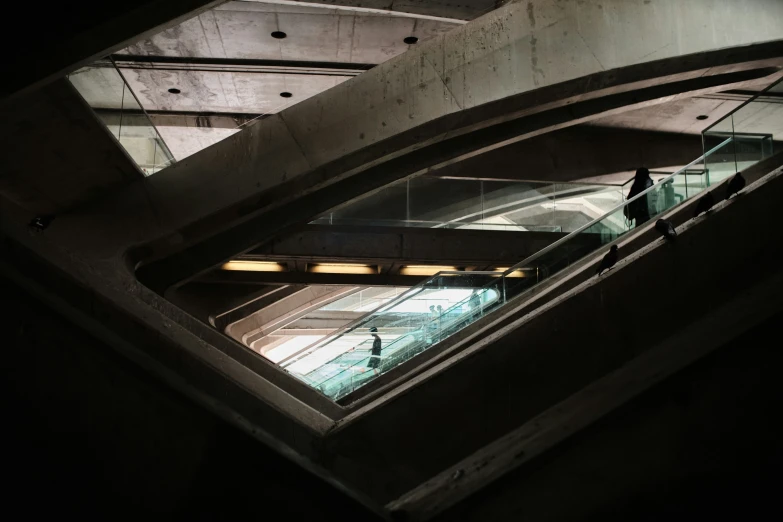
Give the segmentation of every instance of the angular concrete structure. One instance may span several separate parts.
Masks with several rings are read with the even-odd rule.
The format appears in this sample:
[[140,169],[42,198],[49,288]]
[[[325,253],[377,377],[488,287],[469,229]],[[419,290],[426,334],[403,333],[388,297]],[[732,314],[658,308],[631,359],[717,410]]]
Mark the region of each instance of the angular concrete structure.
[[[191,314],[165,298],[188,299],[185,283],[248,251],[275,254],[273,238],[292,232],[323,212],[407,176],[470,165],[494,151],[536,150],[534,139],[559,130],[577,137],[591,128],[579,125],[725,91],[766,87],[783,76],[783,4],[776,1],[668,0],[581,2],[580,0],[513,2],[291,108],[263,120],[149,178],[114,184],[115,166],[133,166],[116,150],[80,142],[79,135],[101,136],[102,144],[112,141],[96,119],[78,118],[81,134],[65,132],[56,150],[63,169],[41,173],[43,181],[64,172],[85,174],[50,207],[18,167],[2,174],[0,269],[16,285],[137,365],[145,377],[149,374],[324,481],[379,519],[448,520],[468,520],[528,507],[530,516],[547,511],[531,492],[514,499],[513,487],[529,484],[518,472],[532,457],[565,447],[566,440],[651,389],[665,375],[673,374],[780,313],[778,227],[764,227],[764,235],[744,233],[772,221],[782,188],[779,153],[745,170],[749,182],[741,196],[722,202],[727,180],[709,187],[719,200],[711,213],[692,219],[695,198],[662,214],[679,227],[677,243],[663,243],[650,223],[608,243],[619,244],[624,257],[606,277],[592,278],[603,251],[578,259],[554,277],[363,388],[336,401],[221,333],[228,324],[242,324],[238,337],[252,344],[281,324],[351,289],[261,288],[220,294],[224,313],[212,317],[203,306]],[[598,159],[571,162],[572,176],[622,173],[636,161],[638,149],[618,158],[605,148]],[[4,125],[34,133],[5,131],[18,153],[44,153],[33,117],[12,110]],[[686,311],[669,315],[664,327],[649,331],[650,318],[674,305]],[[680,166],[693,144],[689,136],[677,136],[675,166]],[[290,250],[298,256],[315,247],[296,235]],[[112,194],[86,197],[85,190],[117,186]],[[268,316],[242,304],[266,299]],[[48,226],[31,219],[49,210],[56,215]],[[50,119],[68,130],[68,113]],[[686,307],[695,293],[703,297],[698,306]],[[754,266],[737,279],[737,267]],[[513,165],[497,155],[497,165]],[[569,174],[552,167],[551,176]]]

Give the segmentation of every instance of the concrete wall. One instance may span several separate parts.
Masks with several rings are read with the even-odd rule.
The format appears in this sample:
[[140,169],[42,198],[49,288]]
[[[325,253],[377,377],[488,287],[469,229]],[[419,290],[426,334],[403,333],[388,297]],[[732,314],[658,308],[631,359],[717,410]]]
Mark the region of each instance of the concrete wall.
[[7,280],[0,277],[0,325],[4,334],[0,364],[0,402],[7,420],[0,435],[6,453],[3,466],[8,478],[2,497],[6,513],[22,513],[33,518],[60,518],[105,519],[108,512],[116,520],[145,519],[246,520],[269,516],[297,520],[376,520],[375,515],[269,448],[170,389],[64,317],[60,316]]
[[3,144],[3,152],[0,156],[0,195],[33,213],[42,214],[63,212],[87,201],[106,196],[112,190],[114,195],[123,186],[142,179],[142,173],[67,80],[60,80],[44,88],[20,97],[16,103],[0,107],[0,139]]
[[[83,4],[31,3],[15,5],[14,13],[17,20],[34,20],[35,37],[29,37],[28,28],[24,23],[10,24],[0,40],[4,48],[15,49],[5,66],[7,71],[13,71],[0,88],[0,100],[46,84],[68,73],[124,47],[144,36],[154,34],[221,3],[226,0],[144,0],[139,2],[106,4],[97,9],[88,3]],[[18,45],[21,40],[26,41],[24,46]]]
[[290,258],[319,260],[385,262],[397,264],[414,264],[418,262],[444,265],[455,263],[459,266],[486,266],[501,263],[515,263],[562,238],[566,234],[543,232],[512,232],[496,231],[382,227],[356,227],[313,225],[302,230],[276,239],[251,252],[251,255],[274,259]]
[[[392,499],[433,476],[609,372],[670,339],[691,324],[741,295],[746,288],[778,272],[783,253],[778,247],[782,231],[773,227],[762,236],[745,233],[774,213],[776,203],[783,194],[783,170],[776,177],[710,215],[683,225],[675,245],[656,241],[601,279],[593,278],[558,299],[478,341],[468,349],[340,421],[343,426],[330,433],[327,448],[338,457],[336,466],[355,467],[366,474],[361,486],[371,497]],[[361,463],[372,446],[385,448],[365,468]],[[759,309],[743,311],[752,320],[770,312],[759,304]],[[773,310],[783,304],[778,298],[763,305]],[[385,468],[383,475],[373,475],[370,469]],[[752,262],[753,270],[736,271]]]
[[[467,120],[453,121],[440,129],[422,130],[393,145],[389,140],[424,124],[466,110],[581,77],[630,65],[734,46],[782,39],[781,31],[774,21],[783,15],[783,6],[774,0],[748,0],[739,3],[720,0],[697,0],[685,4],[671,0],[658,0],[646,4],[642,0],[593,3],[540,1],[510,4],[420,46],[352,80],[283,111],[279,117],[269,118],[187,159],[149,183],[151,194],[163,216],[181,224],[187,222],[184,205],[197,205],[205,216],[241,199],[376,144],[375,151],[366,150],[360,163],[345,163],[340,174],[408,147],[416,148],[430,140],[444,139],[443,133],[465,127]],[[531,107],[508,105],[502,113],[507,115]],[[186,201],[172,197],[181,192],[190,194]],[[562,93],[557,99],[569,98],[577,93]],[[209,198],[198,196],[208,188]],[[710,24],[703,23],[705,16],[710,16]]]
[[633,522],[682,519],[702,520],[775,519],[781,515],[777,492],[780,466],[783,462],[783,427],[775,412],[783,396],[779,381],[782,354],[773,341],[778,335],[782,315],[777,315],[685,370],[667,380],[565,443],[433,519],[444,522],[537,520],[548,521],[595,520]]
[[[642,165],[650,169],[665,169],[677,166],[686,165],[702,154],[702,143],[700,134],[693,135],[586,126],[579,126],[549,133],[523,141],[438,169],[435,173],[442,176],[473,177],[487,176],[508,179],[572,181],[622,172],[634,171]],[[644,126],[644,120],[636,120],[637,125]]]
[[[333,436],[324,448],[320,438],[345,411],[172,305],[137,282],[124,255],[129,247],[163,236],[166,247],[179,249],[216,231],[202,223],[183,229],[205,216],[258,195],[282,179],[303,179],[300,189],[271,194],[233,212],[228,220],[219,220],[220,228],[241,220],[247,227],[232,228],[230,239],[253,243],[264,231],[318,209],[311,201],[298,199],[319,186],[313,178],[332,179],[402,149],[503,114],[586,97],[585,79],[569,84],[563,92],[561,82],[606,69],[602,84],[589,87],[599,90],[648,78],[654,80],[671,69],[641,66],[632,78],[613,69],[633,63],[776,38],[781,3],[761,0],[732,3],[717,0],[630,2],[613,1],[587,5],[574,1],[513,4],[304,103],[281,116],[262,121],[222,143],[201,152],[179,166],[126,188],[116,197],[59,216],[45,233],[31,237],[26,227],[30,212],[2,200],[2,269],[30,287],[143,367],[299,463],[339,484],[338,476],[381,499],[389,498],[440,465],[449,463],[463,448],[446,448],[432,460],[408,467],[405,460],[417,454],[435,455],[424,446],[415,451],[371,451],[399,428],[412,419],[398,404],[384,412],[384,422],[361,423],[348,439]],[[260,208],[295,200],[307,209],[288,209],[261,228],[248,217]],[[433,422],[444,418],[437,401],[415,403],[408,411],[429,414]],[[71,141],[69,158],[104,161],[86,145]],[[378,479],[372,471],[395,456],[405,457],[390,463],[390,475]],[[516,104],[492,105],[494,112],[457,111],[509,99]],[[710,61],[694,65],[685,59],[677,72],[710,69]],[[335,167],[329,175],[323,171],[308,179],[300,175],[330,162]],[[751,48],[720,56],[725,60],[747,61]],[[352,185],[358,192],[386,182],[380,177]],[[455,431],[443,431],[432,440],[452,444]],[[695,23],[706,11],[715,17],[713,26]],[[430,396],[455,402],[450,388]],[[505,392],[478,384],[474,389],[490,395]],[[382,140],[405,134],[390,150]],[[26,142],[23,150],[39,153],[34,143]],[[335,161],[353,153],[360,154],[335,166]],[[330,199],[318,193],[319,203],[331,206]],[[420,440],[418,432],[399,441]],[[432,123],[425,135],[416,129]],[[501,387],[502,380],[493,378],[490,385]],[[434,161],[428,150],[423,163]],[[344,190],[329,197],[347,196]]]

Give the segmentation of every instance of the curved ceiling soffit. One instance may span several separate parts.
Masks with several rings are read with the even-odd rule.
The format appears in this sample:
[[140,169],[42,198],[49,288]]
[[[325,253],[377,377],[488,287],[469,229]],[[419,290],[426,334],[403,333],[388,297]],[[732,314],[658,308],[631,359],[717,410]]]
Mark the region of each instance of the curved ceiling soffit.
[[783,66],[783,41],[668,59],[606,71],[506,98],[444,116],[353,152],[180,229],[178,233],[185,248],[172,252],[166,238],[129,251],[129,264],[137,267],[140,280],[161,294],[170,286],[180,284],[230,258],[255,247],[276,234],[340,204],[405,177],[452,164],[521,140],[609,115],[680,98],[722,91],[781,74]]

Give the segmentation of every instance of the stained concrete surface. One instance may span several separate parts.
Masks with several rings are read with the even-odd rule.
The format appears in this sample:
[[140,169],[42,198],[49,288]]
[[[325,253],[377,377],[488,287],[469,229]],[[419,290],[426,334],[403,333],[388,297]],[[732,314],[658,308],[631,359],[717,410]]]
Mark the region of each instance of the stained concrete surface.
[[[422,42],[449,31],[461,24],[405,16],[381,15],[359,11],[350,11],[320,6],[279,5],[256,2],[239,1],[226,3],[124,49],[120,54],[160,56],[231,58],[369,64],[381,63],[408,50],[410,46],[402,41],[409,36],[415,36]],[[283,39],[276,39],[270,36],[273,31],[283,31],[287,36]]]
[[[123,256],[130,245],[170,233],[170,245],[180,246],[204,234],[204,230],[178,230],[202,217],[261,191],[260,181],[269,181],[269,172],[294,176],[314,167],[307,162],[341,156],[345,150],[333,150],[314,134],[296,155],[293,169],[284,151],[299,150],[295,142],[285,139],[287,122],[279,118],[268,126],[256,125],[258,134],[240,133],[229,148],[233,155],[215,145],[209,155],[199,158],[201,171],[172,169],[171,176],[132,187],[102,209],[95,207],[57,221],[45,235],[30,239],[17,210],[4,207],[4,231],[19,244],[24,244],[60,268],[89,291],[91,298],[68,306],[83,306],[92,328],[111,331],[126,322],[134,326],[120,332],[133,334],[118,340],[116,332],[110,341],[118,345],[128,337],[156,358],[151,370],[164,374],[160,366],[174,368],[187,374],[190,382],[227,402],[250,418],[253,426],[268,425],[272,438],[284,439],[304,455],[312,452],[312,430],[326,430],[331,421],[312,404],[318,404],[318,398],[288,382],[278,372],[249,359],[192,319],[134,281]],[[343,99],[327,103],[330,113],[316,133],[336,133],[331,123],[346,113],[346,104],[365,116],[369,97],[360,96],[364,84],[351,82],[357,88],[355,92],[342,91]],[[730,34],[692,46],[686,45],[678,51],[701,50],[703,46],[741,44],[751,37],[764,38],[763,24],[742,35]],[[508,96],[504,88],[516,84],[503,75],[505,82],[495,93],[481,92],[481,100],[469,92],[465,99],[489,101],[493,95]],[[395,66],[410,72],[414,80],[420,56],[410,56],[408,61],[399,59]],[[517,41],[521,52],[544,35],[535,30],[536,35],[524,34]],[[378,128],[381,109],[353,129]],[[261,174],[252,162],[263,158],[266,152],[269,161],[278,161]],[[393,94],[416,91],[418,83],[390,92],[386,102],[396,104]],[[491,83],[494,77],[477,64],[473,75]],[[483,26],[471,29],[472,43],[482,43]],[[303,110],[298,117],[304,122],[312,122],[317,111]],[[360,151],[365,145],[357,135],[346,147]],[[741,13],[731,13],[732,19],[724,23],[740,28]],[[708,34],[689,25],[682,30],[695,37]],[[351,464],[343,460],[334,463],[336,469],[352,471]],[[459,41],[444,42],[454,52],[463,50]],[[423,107],[430,98],[425,94],[411,99]],[[422,122],[396,125],[395,134]],[[598,28],[604,37],[612,25],[610,20]],[[446,85],[433,77],[434,92]],[[270,146],[254,148],[252,137]],[[518,60],[519,67],[529,72],[529,62]],[[625,36],[635,42],[638,34],[629,34],[623,26]],[[436,111],[423,117],[434,118],[442,113]],[[535,88],[532,78],[523,88]],[[554,84],[568,76],[550,78]],[[610,62],[608,67],[622,65],[622,61]],[[377,67],[379,77],[389,72]],[[407,108],[396,114],[409,116]],[[501,27],[496,34],[502,36],[505,30]],[[510,46],[501,45],[500,54]],[[631,59],[641,60],[641,52]],[[727,43],[727,36],[738,36]],[[672,18],[680,13],[668,11]],[[367,477],[357,472],[360,481]],[[706,4],[689,2],[687,6]],[[535,67],[544,68],[543,60]],[[568,71],[578,76],[579,70]]]
[[5,512],[28,518],[77,517],[125,520],[151,519],[158,520],[376,520],[375,515],[274,451],[171,390],[65,318],[60,316],[7,280],[0,277],[0,322],[5,338],[0,366],[0,398],[4,419],[0,437],[4,450],[3,467],[6,478],[1,495]]
[[674,375],[588,429],[434,519],[440,522],[526,520],[549,521],[615,521],[648,522],[663,520],[779,520],[783,515],[779,500],[779,470],[783,462],[783,422],[776,412],[783,396],[779,377],[783,356],[776,343],[782,316],[778,314],[686,369]]
[[[138,39],[158,32],[219,4],[225,0],[144,0],[130,3],[113,2],[101,4],[98,10],[92,2],[74,3],[46,3],[45,7],[38,3],[17,2],[13,7],[13,14],[16,20],[30,20],[30,25],[23,23],[7,23],[0,40],[4,48],[14,48],[5,64],[5,70],[14,72],[4,75],[4,81],[0,90],[0,103],[11,102],[10,97],[41,86],[100,58],[125,47]],[[35,37],[29,38],[31,27]],[[23,40],[27,42],[23,47],[18,44]]]
[[[686,326],[742,293],[745,286],[762,281],[780,267],[781,251],[777,248],[778,234],[751,237],[741,231],[767,220],[783,187],[779,170],[777,177],[689,227],[674,246],[655,242],[640,256],[599,280],[595,278],[508,326],[492,331],[456,356],[403,385],[340,422],[345,426],[331,432],[327,447],[344,461],[358,464],[369,440],[384,447],[384,453],[372,462],[394,472],[376,477],[376,482],[363,484],[374,498],[397,498],[401,484],[420,484],[600,377],[680,333]],[[409,421],[413,418],[427,419],[427,438],[417,437],[423,426]],[[760,314],[780,306],[779,299],[773,303],[758,304]],[[737,269],[751,264],[754,270],[737,277]],[[725,248],[724,237],[732,237],[730,249]],[[656,327],[661,312],[664,327]]]
[[[131,159],[122,149],[89,107],[67,81],[62,79],[41,89],[19,97],[17,103],[0,107],[0,139],[3,143],[3,152],[0,156],[0,194],[16,204],[38,214],[55,214],[111,192],[142,178],[142,174]],[[74,144],[82,148],[83,154],[74,151]]]

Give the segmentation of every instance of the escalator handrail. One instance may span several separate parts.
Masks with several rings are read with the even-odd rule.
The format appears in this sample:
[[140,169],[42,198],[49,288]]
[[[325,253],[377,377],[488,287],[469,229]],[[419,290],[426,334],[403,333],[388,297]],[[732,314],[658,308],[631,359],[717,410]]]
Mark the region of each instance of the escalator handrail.
[[377,308],[341,327],[339,333],[333,333],[326,339],[322,339],[305,348],[300,352],[293,354],[282,360],[277,364],[289,366],[297,361],[292,359],[303,357],[323,346],[332,342],[362,325],[368,317],[386,310],[390,309],[422,292],[428,283],[429,285],[439,277],[450,275],[462,275],[466,274],[473,275],[486,275],[495,277],[499,277],[502,273],[493,271],[473,271],[469,272],[461,271],[440,271],[429,278],[410,288],[399,296],[387,302],[382,304]]
[[[624,201],[604,214],[581,226],[574,231],[514,265],[502,273],[496,272],[441,271],[411,288],[396,298],[384,303],[374,310],[344,326],[339,334],[334,334],[327,340],[322,340],[305,349],[299,354],[304,355],[334,341],[364,324],[369,317],[391,308],[421,292],[440,277],[454,274],[465,275],[491,275],[502,279],[519,270],[526,267],[539,258],[566,243],[592,226],[602,221],[627,205],[646,196],[653,190],[657,190],[659,186],[703,161],[709,156],[734,140],[733,135],[687,165],[678,170],[631,198]],[[494,282],[491,282],[481,288],[485,288]]]
[[[355,363],[340,369],[338,372],[328,377],[324,380],[316,385],[321,386],[328,381],[338,376],[355,367],[365,363],[371,356],[367,356],[356,362]],[[416,335],[414,331],[403,335],[395,339],[385,347],[384,346],[383,350],[387,350],[400,340],[410,336]],[[327,364],[331,364],[331,361],[319,367],[320,369]],[[345,352],[340,356],[344,355],[350,352]]]
[[602,221],[631,203],[640,199],[663,184],[697,164],[703,161],[709,156],[735,139],[731,136],[718,145],[698,158],[679,170],[662,179],[657,183],[648,188],[631,198],[626,200],[601,216],[576,229],[575,231],[549,245],[536,253],[521,261],[502,273],[502,278],[525,266],[569,241],[587,229]]
[[[320,383],[319,386],[346,371],[354,367],[364,363],[367,357],[353,364],[343,369],[339,372],[329,377]],[[395,344],[402,339],[409,336],[414,335],[425,327],[416,329],[412,332],[407,333],[395,339],[385,347],[382,350],[388,350]],[[439,321],[450,311],[455,309],[457,305],[454,305],[440,316],[436,318],[431,318],[425,321],[425,325],[435,321]],[[466,315],[472,314],[473,310],[469,310],[461,315],[457,318],[451,320],[447,323],[447,327],[458,322]],[[321,366],[319,368],[331,363],[348,352],[344,352],[344,353]],[[495,297],[495,301],[499,300],[500,296],[499,291]],[[396,355],[397,352],[389,355],[390,356]],[[487,305],[491,305],[493,303],[486,303]],[[461,301],[460,304],[464,302],[466,301]]]

